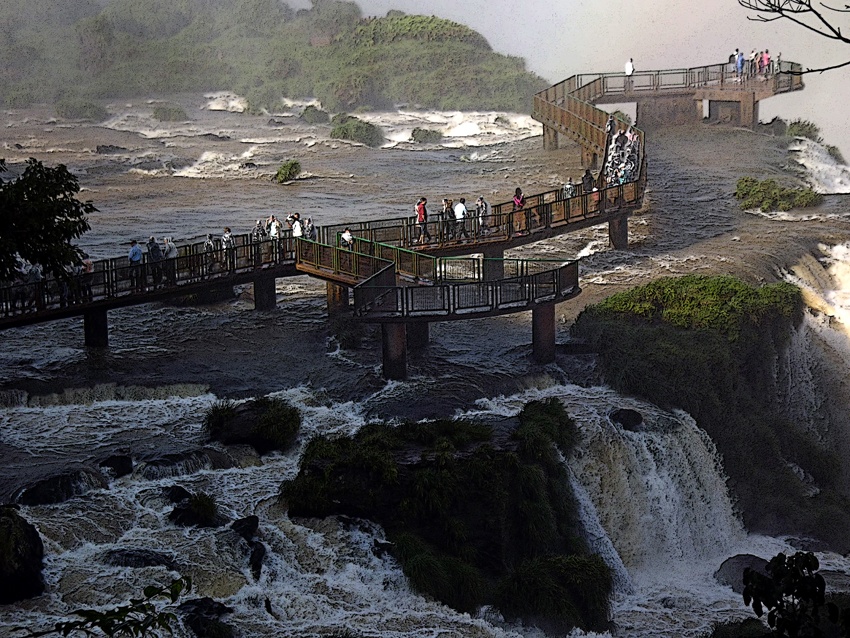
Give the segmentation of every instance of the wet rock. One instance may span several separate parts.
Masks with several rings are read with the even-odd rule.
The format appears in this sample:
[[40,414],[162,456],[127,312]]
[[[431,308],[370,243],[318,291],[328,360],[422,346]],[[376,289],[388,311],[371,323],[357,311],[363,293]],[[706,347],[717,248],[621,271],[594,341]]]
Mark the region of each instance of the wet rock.
[[200,638],[230,638],[235,635],[233,627],[221,621],[220,617],[235,610],[208,597],[186,601],[179,606],[178,610],[184,616],[185,624]]
[[376,540],[373,541],[372,554],[379,558],[382,558],[388,555],[391,555],[393,544],[387,541]]
[[258,581],[260,577],[262,568],[262,563],[267,551],[265,546],[262,542],[256,541],[249,541],[251,546],[251,552],[249,558],[249,564],[255,581]]
[[252,162],[247,162],[240,164],[240,168],[243,169],[257,169],[258,167],[256,163]]
[[44,551],[42,541],[36,528],[22,517],[14,506],[0,507],[0,573],[0,604],[8,604],[40,595],[45,590],[42,575],[42,564]]
[[731,557],[725,560],[714,574],[714,578],[721,584],[731,587],[735,592],[741,594],[744,588],[743,581],[743,575],[744,569],[749,568],[754,570],[759,573],[765,574],[765,568],[768,561],[755,555],[747,554],[740,554]]
[[162,553],[152,550],[140,548],[123,548],[106,551],[102,559],[105,564],[114,566],[136,568],[159,566],[163,566],[170,570],[176,570],[176,563],[172,558]]
[[250,542],[256,535],[259,524],[259,517],[252,515],[235,521],[231,524],[231,528],[244,539]]
[[182,501],[187,500],[193,495],[190,492],[181,486],[177,485],[173,485],[165,488],[163,488],[163,494],[171,503],[178,503]]
[[226,452],[212,448],[204,448],[203,452],[208,457],[210,465],[212,469],[229,469],[239,467],[239,464],[235,458]]
[[205,450],[192,450],[183,452],[170,454],[144,460],[139,464],[138,473],[143,477],[150,480],[187,475],[195,473],[202,469],[211,468],[211,462],[209,456]]
[[642,431],[643,427],[643,418],[641,414],[635,410],[624,408],[613,411],[610,415],[611,420],[625,429],[629,431]]
[[96,150],[96,154],[113,154],[127,151],[127,149],[123,147],[109,144],[104,145],[97,145]]
[[131,474],[133,469],[133,463],[132,458],[128,455],[122,455],[113,455],[104,460],[99,463],[99,467],[109,469],[113,477],[118,478]]
[[108,482],[101,472],[90,468],[80,468],[43,479],[31,485],[20,489],[14,497],[14,502],[26,505],[37,505],[61,503],[74,497],[84,495],[94,489],[100,489],[108,487]]
[[214,498],[203,492],[198,492],[197,494],[193,494],[177,503],[169,515],[169,520],[178,525],[186,527],[194,526],[201,527],[220,527],[227,523],[227,518],[220,514]]

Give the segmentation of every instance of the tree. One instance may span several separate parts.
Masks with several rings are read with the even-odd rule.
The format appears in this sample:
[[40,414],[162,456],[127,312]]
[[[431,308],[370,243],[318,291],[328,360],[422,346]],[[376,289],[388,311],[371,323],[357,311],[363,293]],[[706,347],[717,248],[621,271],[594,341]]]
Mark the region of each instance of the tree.
[[[759,619],[767,610],[767,623],[776,636],[786,636],[790,638],[817,637],[835,634],[835,629],[839,630],[842,636],[847,636],[850,629],[850,609],[841,610],[833,603],[826,603],[824,577],[818,573],[819,562],[812,552],[798,552],[788,558],[782,552],[770,560],[765,568],[767,576],[748,568],[744,570],[743,578],[744,586],[743,597],[746,605],[751,606]],[[828,628],[833,630],[827,635]]]
[[[8,181],[0,181],[0,215],[3,231],[0,235],[0,281],[13,279],[18,257],[41,265],[46,271],[60,277],[65,275],[64,266],[70,263],[80,263],[82,250],[71,244],[71,240],[78,238],[90,228],[87,215],[97,210],[90,201],[82,202],[75,197],[80,190],[77,178],[62,164],[54,168],[45,167],[40,161],[30,158],[24,171],[18,178]],[[7,171],[5,160],[0,159],[0,174]]]
[[[757,13],[749,19],[761,22],[770,22],[785,19],[825,38],[846,44],[850,44],[850,38],[842,32],[842,21],[850,23],[850,5],[844,4],[843,8],[833,7],[823,3],[810,0],[738,0],[739,5]],[[809,68],[804,71],[790,73],[799,74],[828,71],[850,65],[850,58],[847,61],[819,68]]]
[[83,620],[56,623],[51,630],[34,632],[23,629],[26,633],[19,638],[36,638],[56,634],[63,636],[81,633],[87,636],[97,636],[104,635],[109,637],[130,636],[136,637],[151,636],[158,636],[160,630],[173,634],[171,624],[177,619],[174,613],[157,605],[157,599],[175,604],[181,595],[191,590],[191,578],[181,577],[162,587],[154,585],[145,587],[142,599],[131,599],[129,603],[106,611],[83,609],[72,612]]

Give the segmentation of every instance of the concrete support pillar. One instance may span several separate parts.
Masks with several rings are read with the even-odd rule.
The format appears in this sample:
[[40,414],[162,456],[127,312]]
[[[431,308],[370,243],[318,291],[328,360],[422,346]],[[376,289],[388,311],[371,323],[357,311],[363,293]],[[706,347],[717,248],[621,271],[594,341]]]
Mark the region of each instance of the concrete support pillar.
[[105,348],[108,347],[108,330],[107,309],[91,309],[84,312],[84,342],[87,347]]
[[598,169],[598,154],[592,149],[582,147],[582,155],[581,162],[583,168],[588,168],[594,171]]
[[485,281],[494,281],[504,278],[504,249],[496,247],[486,247],[483,251],[483,277]]
[[546,125],[543,125],[543,146],[544,150],[558,150],[558,134],[557,130]]
[[550,363],[555,361],[556,332],[555,313],[555,303],[535,306],[532,310],[532,335],[533,359],[539,363]]
[[276,306],[276,296],[275,277],[271,276],[259,276],[254,279],[253,285],[254,293],[254,310],[273,310]]
[[429,322],[416,322],[406,324],[406,336],[408,348],[418,350],[426,348],[429,342]]
[[347,286],[327,282],[327,305],[329,315],[338,314],[349,311],[349,290]]
[[758,123],[758,103],[755,99],[755,93],[745,93],[740,100],[740,120],[741,126],[755,128]]
[[386,380],[405,380],[407,376],[406,364],[407,360],[406,335],[406,327],[404,323],[383,323],[382,328],[382,345],[383,375]]
[[608,222],[609,234],[609,242],[616,250],[624,250],[628,249],[628,216],[624,216],[612,219]]

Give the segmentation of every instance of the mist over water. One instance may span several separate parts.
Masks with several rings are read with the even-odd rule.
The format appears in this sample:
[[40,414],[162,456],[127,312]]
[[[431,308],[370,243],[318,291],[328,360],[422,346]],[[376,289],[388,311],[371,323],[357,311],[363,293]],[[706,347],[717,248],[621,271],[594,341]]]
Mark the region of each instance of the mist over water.
[[[689,416],[618,395],[601,384],[590,358],[559,352],[556,363],[542,367],[529,360],[531,330],[529,314],[432,325],[427,351],[409,357],[410,381],[387,383],[380,377],[379,334],[368,330],[361,349],[341,349],[327,329],[324,284],[306,277],[277,280],[278,308],[254,313],[249,287],[233,301],[195,308],[155,304],[110,311],[110,351],[96,354],[83,348],[81,321],[74,319],[5,332],[0,361],[0,441],[6,462],[0,480],[4,501],[22,484],[79,463],[95,464],[110,454],[129,450],[138,464],[133,474],[60,505],[22,508],[46,538],[48,594],[0,613],[0,635],[14,625],[56,621],[78,606],[118,604],[149,584],[188,572],[202,595],[214,596],[237,610],[227,619],[246,635],[317,634],[340,629],[381,636],[538,636],[534,630],[505,625],[491,613],[472,619],[413,593],[395,561],[372,551],[384,532],[370,523],[290,520],[275,502],[280,483],[297,472],[298,455],[312,435],[351,434],[372,419],[465,416],[495,419],[515,415],[528,400],[555,396],[580,423],[582,441],[569,465],[589,540],[616,572],[615,636],[699,636],[717,620],[749,616],[739,596],[711,577],[724,558],[747,551],[767,557],[790,547],[784,539],[747,536],[735,514],[716,449]],[[576,148],[544,153],[535,125],[519,114],[414,112],[368,114],[390,133],[388,147],[375,150],[328,139],[327,129],[303,124],[283,112],[259,116],[208,108],[218,97],[178,96],[191,121],[163,124],[151,120],[147,102],[110,105],[114,116],[104,126],[58,125],[42,111],[4,113],[7,155],[13,170],[29,155],[67,164],[99,209],[81,243],[97,257],[122,255],[128,239],[173,234],[181,244],[228,225],[243,233],[261,216],[297,210],[323,224],[406,216],[418,196],[485,196],[493,203],[507,201],[517,184],[528,194],[549,190],[580,174]],[[514,250],[510,256],[564,259],[581,255],[582,296],[558,306],[557,342],[568,342],[569,322],[586,303],[664,275],[732,273],[749,281],[774,281],[806,261],[809,275],[794,275],[823,300],[823,313],[808,315],[791,356],[807,368],[823,354],[807,346],[813,333],[839,353],[848,351],[842,312],[850,281],[850,220],[847,195],[830,195],[819,209],[770,216],[740,210],[731,192],[743,173],[762,178],[799,171],[799,150],[789,154],[782,140],[742,130],[696,127],[657,131],[649,140],[650,189],[645,209],[630,219],[630,249],[610,250],[604,225]],[[299,406],[305,425],[296,450],[261,458],[245,453],[231,469],[214,469],[201,425],[204,410],[222,396],[240,399],[272,393]],[[169,524],[161,488],[175,483],[212,494],[231,518],[258,514],[261,538],[269,550],[259,583],[250,574],[243,541],[225,529],[184,531]],[[117,568],[103,563],[107,550],[140,547],[161,551],[179,567]],[[268,181],[280,161],[297,155],[310,177],[282,187]],[[423,147],[406,142],[406,130],[425,123],[446,132],[442,143]],[[626,432],[608,416],[623,407],[640,411],[647,427],[641,432]],[[812,148],[808,176],[830,167]],[[184,454],[186,461],[165,467],[154,463],[165,454]],[[848,360],[837,355],[823,363],[842,375]],[[830,565],[850,573],[841,556],[824,555]],[[807,385],[796,384],[801,406],[806,404]]]

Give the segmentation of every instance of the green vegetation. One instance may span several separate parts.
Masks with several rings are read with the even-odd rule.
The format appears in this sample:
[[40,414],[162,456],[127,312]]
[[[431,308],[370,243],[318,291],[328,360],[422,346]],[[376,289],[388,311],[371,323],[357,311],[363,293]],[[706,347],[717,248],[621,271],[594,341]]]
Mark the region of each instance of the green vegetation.
[[[0,236],[0,281],[10,281],[14,279],[17,256],[32,262],[41,264],[45,271],[60,277],[67,276],[64,266],[69,263],[81,263],[81,250],[69,243],[90,229],[87,216],[97,210],[90,201],[81,202],[75,198],[80,190],[78,179],[62,165],[50,169],[35,159],[29,159],[21,175],[15,179],[7,181],[0,180],[0,208],[3,212],[3,232]],[[0,175],[7,171],[5,161],[0,158]]]
[[301,119],[306,122],[312,124],[318,124],[327,123],[331,120],[329,114],[313,105],[308,105],[301,114]]
[[282,163],[278,169],[273,179],[278,183],[282,183],[290,181],[296,178],[300,174],[302,170],[300,162],[297,160],[291,159]]
[[423,144],[435,144],[440,142],[443,136],[441,131],[417,127],[412,130],[412,138],[415,142]]
[[823,196],[809,188],[789,188],[781,186],[771,179],[760,181],[751,177],[742,177],[738,181],[734,197],[741,201],[741,209],[746,210],[760,209],[765,212],[774,211],[787,211],[797,208],[803,208],[816,206],[822,203]]
[[198,525],[204,527],[212,527],[216,526],[218,515],[218,506],[214,497],[204,492],[199,492],[189,497],[188,508],[192,520]]
[[294,444],[301,427],[301,416],[298,410],[282,399],[269,397],[262,397],[239,404],[228,400],[215,402],[207,411],[204,418],[204,426],[210,439],[227,444],[249,443],[261,454],[276,450],[286,450]]
[[395,427],[383,424],[368,424],[354,436],[332,439],[320,436],[308,443],[297,478],[282,485],[281,496],[292,516],[322,517],[338,513],[373,520],[383,525],[396,556],[414,588],[462,611],[472,611],[485,604],[496,604],[506,618],[523,620],[549,630],[564,632],[575,626],[599,630],[606,623],[611,580],[609,569],[598,556],[589,555],[578,533],[574,501],[561,455],[569,455],[578,437],[575,424],[557,400],[529,403],[518,416],[519,424],[509,439],[497,439],[489,426],[468,422],[405,423]]
[[379,147],[384,143],[385,139],[380,127],[351,116],[346,116],[342,123],[335,125],[331,132],[331,138],[349,140],[361,143],[371,147]]
[[178,105],[168,104],[154,105],[153,114],[154,119],[161,121],[185,121],[189,119],[185,110]]
[[845,160],[840,150],[837,146],[826,144],[825,147],[828,153],[837,163],[841,164],[845,164]]
[[353,110],[363,105],[382,109],[401,102],[430,108],[528,110],[529,96],[547,86],[545,80],[527,71],[522,59],[494,53],[483,36],[463,25],[436,17],[408,16],[394,12],[383,18],[365,19],[354,2],[322,0],[299,12],[276,0],[236,0],[229,2],[202,0],[82,0],[57,10],[55,0],[9,0],[0,4],[0,85],[3,89],[0,99],[7,106],[21,106],[40,101],[57,102],[71,86],[80,98],[95,99],[189,91],[232,90],[248,98],[252,112],[278,107],[282,96],[318,98],[327,110]]
[[818,126],[812,122],[807,120],[803,120],[798,118],[789,123],[786,132],[787,137],[803,137],[818,143],[823,143],[823,139],[820,134],[820,130]]
[[108,118],[109,113],[103,106],[87,100],[66,98],[58,101],[55,105],[55,109],[58,116],[65,119],[88,120],[99,122]]
[[[662,279],[612,297],[581,312],[571,332],[598,350],[600,368],[607,383],[619,391],[643,398],[665,408],[680,408],[688,412],[711,437],[723,457],[731,491],[737,499],[746,527],[753,532],[781,533],[789,529],[843,545],[850,518],[837,478],[839,462],[836,452],[812,440],[802,429],[782,416],[776,398],[783,394],[775,375],[775,366],[804,312],[800,291],[786,282],[753,288],[731,277],[688,277]],[[811,477],[819,492],[813,497],[791,468],[795,465]]]
[[33,638],[52,635],[67,636],[78,633],[90,636],[103,635],[110,637],[121,636],[159,636],[161,631],[173,634],[172,624],[177,620],[175,613],[169,609],[168,604],[175,605],[182,594],[188,593],[192,586],[190,577],[181,577],[162,587],[154,585],[144,587],[142,599],[131,599],[129,603],[104,611],[92,609],[82,609],[72,612],[82,620],[57,622],[50,630],[20,634],[18,638]]

